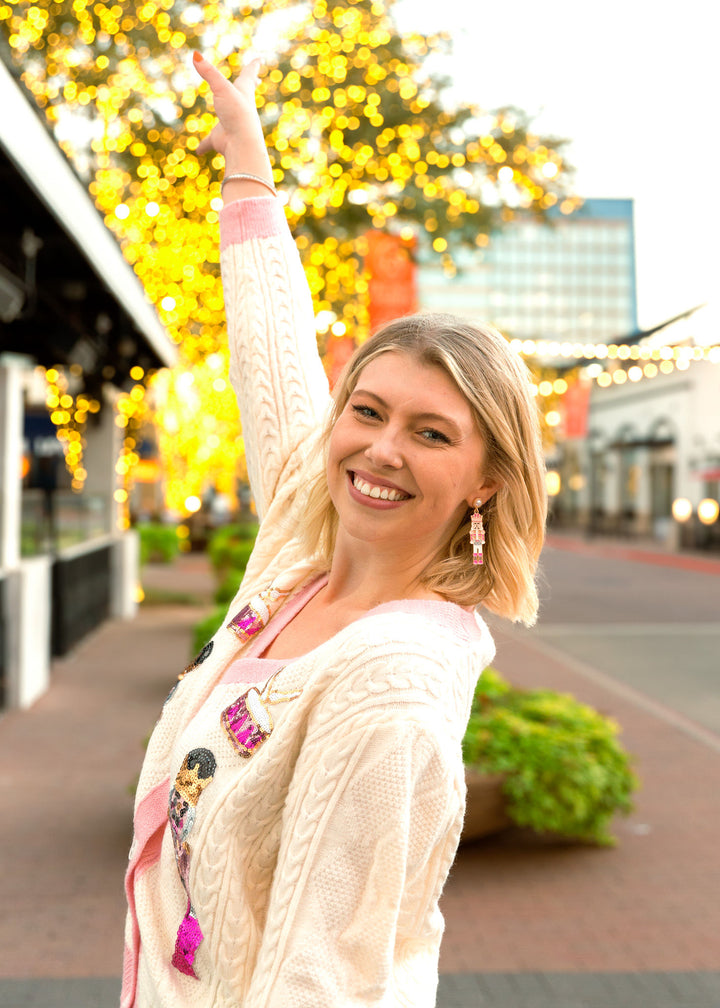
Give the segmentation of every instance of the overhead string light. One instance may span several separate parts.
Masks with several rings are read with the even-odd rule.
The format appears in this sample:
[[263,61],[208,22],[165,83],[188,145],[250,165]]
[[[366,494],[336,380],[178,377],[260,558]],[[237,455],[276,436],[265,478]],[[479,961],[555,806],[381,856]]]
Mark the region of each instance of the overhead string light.
[[[561,357],[584,369],[585,376],[603,387],[654,378],[661,374],[669,374],[676,370],[682,371],[687,370],[692,362],[705,361],[712,363],[720,363],[720,345],[704,346],[663,346],[655,347],[620,344],[583,344],[577,343],[512,339],[510,343],[511,348],[522,356],[536,360],[545,357],[554,358]],[[553,381],[543,380],[534,386],[535,393],[543,397],[564,395],[570,385],[563,378]],[[617,366],[607,370],[599,361],[619,362]]]

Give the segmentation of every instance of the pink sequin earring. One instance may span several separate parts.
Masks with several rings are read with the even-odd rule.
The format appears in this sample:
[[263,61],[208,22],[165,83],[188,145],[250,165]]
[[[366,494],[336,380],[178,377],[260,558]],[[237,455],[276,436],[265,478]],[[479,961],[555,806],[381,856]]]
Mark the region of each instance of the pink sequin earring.
[[483,565],[483,545],[485,542],[485,534],[483,523],[482,515],[479,510],[482,505],[482,499],[478,498],[474,502],[474,511],[471,517],[470,542],[472,546],[473,556],[473,565]]

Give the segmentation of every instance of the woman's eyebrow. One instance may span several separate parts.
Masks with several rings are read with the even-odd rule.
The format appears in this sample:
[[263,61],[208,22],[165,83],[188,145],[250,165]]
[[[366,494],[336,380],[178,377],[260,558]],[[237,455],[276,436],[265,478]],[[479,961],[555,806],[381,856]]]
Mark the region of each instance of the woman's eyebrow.
[[372,397],[380,405],[385,409],[389,408],[387,403],[379,396],[376,393],[357,387],[352,391],[351,395],[360,395]]
[[[437,413],[430,411],[424,411],[413,415],[415,419],[425,421],[442,422],[451,427],[459,433],[461,432],[457,423],[451,418],[446,415]],[[390,409],[385,400],[374,392],[356,387],[350,395],[360,395],[372,398],[384,409]]]

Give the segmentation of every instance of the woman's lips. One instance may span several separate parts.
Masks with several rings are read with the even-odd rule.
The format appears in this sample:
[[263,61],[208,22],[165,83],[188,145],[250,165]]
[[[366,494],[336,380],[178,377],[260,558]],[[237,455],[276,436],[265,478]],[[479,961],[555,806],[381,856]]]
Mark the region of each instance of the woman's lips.
[[397,486],[371,474],[360,471],[349,471],[348,475],[352,497],[363,501],[363,503],[371,503],[381,506],[396,506],[410,499],[413,496]]

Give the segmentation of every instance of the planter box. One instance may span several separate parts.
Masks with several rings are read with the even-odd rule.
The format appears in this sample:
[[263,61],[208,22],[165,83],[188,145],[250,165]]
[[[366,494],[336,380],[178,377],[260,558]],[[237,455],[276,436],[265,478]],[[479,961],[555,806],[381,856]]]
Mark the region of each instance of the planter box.
[[482,774],[466,767],[467,798],[465,819],[461,837],[461,843],[470,842],[501,831],[513,824],[506,811],[505,800],[502,790],[504,774],[490,775]]

